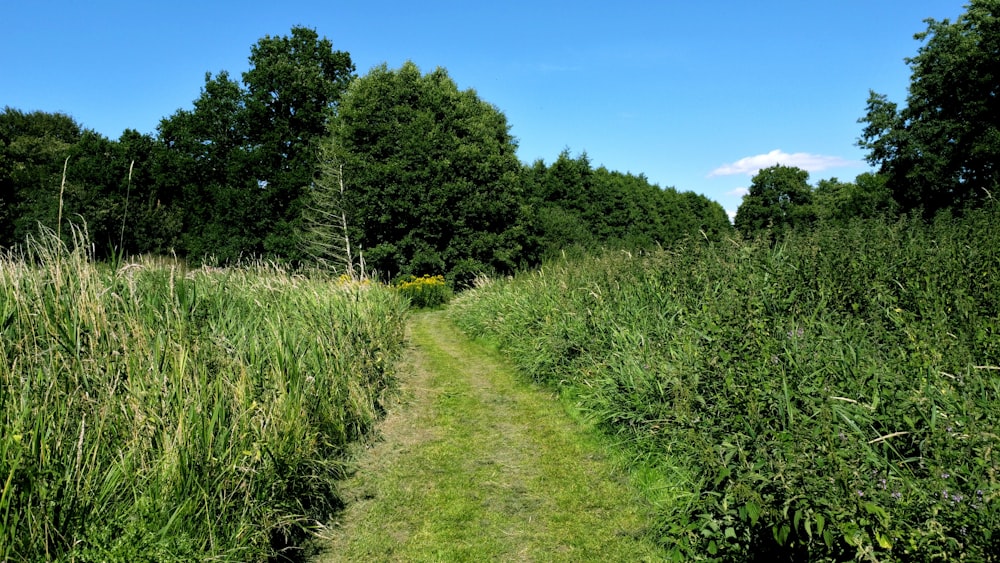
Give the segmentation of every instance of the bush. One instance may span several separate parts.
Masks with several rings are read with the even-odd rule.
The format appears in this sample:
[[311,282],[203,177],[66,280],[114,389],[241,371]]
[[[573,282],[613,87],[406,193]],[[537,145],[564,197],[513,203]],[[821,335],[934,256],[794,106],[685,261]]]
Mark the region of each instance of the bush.
[[997,507],[1000,434],[1000,248],[1000,208],[992,207],[959,220],[863,222],[793,234],[773,248],[767,241],[728,241],[719,245],[694,241],[644,257],[614,254],[548,265],[540,272],[498,282],[462,295],[451,307],[458,323],[470,332],[495,339],[527,374],[560,388],[602,427],[636,449],[636,460],[662,460],[687,477],[687,493],[659,506],[662,541],[678,560],[957,560],[996,561],[1000,552],[1000,511]]
[[441,275],[425,275],[420,277],[406,276],[396,281],[394,288],[416,308],[430,308],[442,306],[450,300],[452,292]]

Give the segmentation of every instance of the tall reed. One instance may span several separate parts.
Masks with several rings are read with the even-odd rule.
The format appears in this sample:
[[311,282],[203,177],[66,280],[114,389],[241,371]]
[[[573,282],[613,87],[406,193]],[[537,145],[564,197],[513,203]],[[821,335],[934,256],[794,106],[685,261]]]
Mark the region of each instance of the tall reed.
[[336,481],[342,476],[347,443],[363,438],[380,414],[380,398],[392,381],[392,365],[401,343],[406,304],[388,289],[294,276],[266,263],[242,269],[193,271],[129,264],[116,271],[89,260],[85,235],[77,230],[73,249],[64,247],[53,232],[32,239],[21,254],[0,258],[0,496],[0,560],[145,561],[193,560],[260,561],[294,545],[307,531],[337,508]]

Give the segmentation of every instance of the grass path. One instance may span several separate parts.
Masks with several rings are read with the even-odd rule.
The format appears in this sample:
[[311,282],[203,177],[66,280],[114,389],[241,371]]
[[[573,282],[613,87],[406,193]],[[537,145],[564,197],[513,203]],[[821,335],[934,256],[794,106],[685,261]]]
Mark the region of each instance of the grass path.
[[343,485],[348,506],[339,521],[332,525],[316,561],[656,561],[663,556],[644,534],[646,506],[592,435],[569,417],[552,395],[522,382],[493,352],[463,336],[440,311],[414,314],[409,327],[410,344],[401,371],[401,393],[381,427],[379,441],[360,455],[358,472]]

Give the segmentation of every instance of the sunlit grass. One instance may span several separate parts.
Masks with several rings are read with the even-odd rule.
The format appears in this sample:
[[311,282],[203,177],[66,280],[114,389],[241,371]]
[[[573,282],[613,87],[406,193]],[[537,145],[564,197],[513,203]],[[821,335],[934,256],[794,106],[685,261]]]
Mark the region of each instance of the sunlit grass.
[[401,343],[405,303],[383,286],[349,286],[330,279],[293,275],[272,264],[262,263],[236,269],[186,269],[174,262],[126,264],[116,269],[90,261],[82,234],[73,249],[64,248],[53,235],[43,233],[20,254],[0,257],[0,449],[0,560],[259,560],[297,542],[315,522],[326,520],[338,506],[335,483],[342,475],[346,444],[363,437],[381,413],[380,396],[392,381],[391,367]]
[[648,507],[624,481],[611,447],[569,419],[548,392],[519,380],[494,352],[462,336],[441,312],[421,312],[414,315],[410,334],[414,347],[407,354],[402,403],[389,417],[385,440],[366,453],[362,468],[350,483],[358,499],[331,532],[330,544],[317,561],[661,561],[663,554],[648,536]]

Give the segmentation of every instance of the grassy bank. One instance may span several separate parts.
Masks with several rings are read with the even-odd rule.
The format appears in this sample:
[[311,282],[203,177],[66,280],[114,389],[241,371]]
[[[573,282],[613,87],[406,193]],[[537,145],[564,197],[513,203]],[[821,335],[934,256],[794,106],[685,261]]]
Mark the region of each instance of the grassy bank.
[[934,222],[861,223],[794,235],[778,246],[735,240],[713,245],[698,240],[646,256],[615,254],[547,266],[542,272],[497,282],[461,296],[452,306],[456,321],[469,332],[495,339],[523,371],[571,396],[603,429],[633,444],[639,464],[662,464],[684,477],[686,492],[661,505],[658,519],[662,542],[678,560],[949,560],[994,561],[1000,551],[1000,512],[997,508],[1000,429],[1000,231],[995,206],[962,219]]
[[297,542],[314,522],[327,519],[338,504],[335,482],[341,477],[346,444],[364,436],[381,412],[380,398],[392,378],[391,365],[401,345],[405,303],[385,288],[294,276],[264,264],[245,269],[190,271],[130,264],[116,270],[89,261],[84,244],[66,250],[50,235],[29,244],[24,254],[0,257],[0,486],[0,560],[129,561],[211,560],[259,561]]

